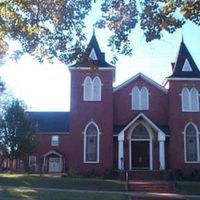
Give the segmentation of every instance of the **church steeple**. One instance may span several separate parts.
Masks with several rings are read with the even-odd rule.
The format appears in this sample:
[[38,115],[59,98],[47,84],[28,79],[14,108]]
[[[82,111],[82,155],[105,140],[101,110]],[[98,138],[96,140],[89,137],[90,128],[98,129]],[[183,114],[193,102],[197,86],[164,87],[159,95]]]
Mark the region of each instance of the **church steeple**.
[[112,68],[114,69],[115,67],[106,62],[105,57],[105,53],[101,51],[101,50],[96,37],[95,31],[93,31],[93,34],[89,43],[85,51],[85,52],[78,62],[74,65],[70,67],[80,67],[78,66],[84,67],[88,67],[88,65],[90,65],[96,68]]
[[176,63],[172,63],[172,71],[173,69],[172,75],[168,78],[200,78],[200,72],[196,64],[186,46],[182,37],[182,39],[179,50],[177,58],[175,62]]

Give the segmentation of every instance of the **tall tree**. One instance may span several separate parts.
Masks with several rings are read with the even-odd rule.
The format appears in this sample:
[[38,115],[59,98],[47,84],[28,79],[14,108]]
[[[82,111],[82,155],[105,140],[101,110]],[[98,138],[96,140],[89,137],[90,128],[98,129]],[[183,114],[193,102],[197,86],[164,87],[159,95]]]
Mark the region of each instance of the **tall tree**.
[[7,157],[8,158],[12,160],[21,158],[24,156],[31,154],[35,149],[37,145],[37,142],[36,127],[33,123],[29,118],[22,103],[18,100],[14,100],[6,106],[2,115],[0,119],[0,145],[4,151],[4,155],[5,153]]
[[138,23],[143,30],[147,41],[161,38],[163,30],[172,33],[178,28],[182,27],[186,20],[189,20],[200,26],[200,0],[0,0],[0,56],[5,55],[8,50],[8,46],[7,39],[18,40],[22,45],[22,51],[27,52],[36,57],[41,61],[46,58],[50,60],[56,57],[63,63],[70,63],[79,56],[84,48],[84,42],[86,39],[84,31],[86,17],[90,14],[93,9],[100,10],[102,14],[97,21],[97,27],[102,28],[107,28],[113,33],[109,40],[109,46],[118,53],[127,54],[132,54],[130,38],[130,34]]

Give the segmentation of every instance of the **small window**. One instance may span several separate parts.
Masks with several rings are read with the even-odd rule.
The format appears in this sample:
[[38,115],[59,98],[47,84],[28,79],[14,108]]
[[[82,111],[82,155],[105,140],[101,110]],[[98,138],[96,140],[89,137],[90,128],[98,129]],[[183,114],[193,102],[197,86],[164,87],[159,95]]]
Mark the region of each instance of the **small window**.
[[51,146],[59,146],[59,136],[52,136],[51,141]]
[[93,60],[98,60],[97,57],[96,53],[95,52],[94,48],[93,47],[90,53],[89,58],[91,58]]
[[29,167],[36,166],[36,156],[29,156]]
[[187,72],[192,71],[192,69],[188,60],[186,59],[183,66],[182,71],[189,71]]

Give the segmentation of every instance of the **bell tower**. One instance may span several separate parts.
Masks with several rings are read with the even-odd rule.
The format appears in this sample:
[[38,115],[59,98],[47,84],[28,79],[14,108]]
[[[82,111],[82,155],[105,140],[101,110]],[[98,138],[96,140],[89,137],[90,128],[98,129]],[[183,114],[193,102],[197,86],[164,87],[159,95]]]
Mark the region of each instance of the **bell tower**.
[[169,126],[171,134],[170,137],[170,144],[169,148],[170,152],[169,154],[170,166],[171,169],[191,169],[197,167],[193,163],[200,163],[199,145],[200,142],[198,138],[199,137],[200,111],[199,101],[200,87],[200,72],[185,44],[182,40],[176,61],[172,65],[172,76],[168,77],[169,89]]
[[78,168],[84,171],[99,171],[103,173],[106,170],[113,168],[113,85],[112,87],[116,68],[105,61],[105,55],[100,48],[95,33],[93,33],[92,37],[82,58],[74,65],[69,68],[71,75],[71,90],[70,133],[72,149],[76,149],[74,153],[69,159],[69,166],[74,169]]

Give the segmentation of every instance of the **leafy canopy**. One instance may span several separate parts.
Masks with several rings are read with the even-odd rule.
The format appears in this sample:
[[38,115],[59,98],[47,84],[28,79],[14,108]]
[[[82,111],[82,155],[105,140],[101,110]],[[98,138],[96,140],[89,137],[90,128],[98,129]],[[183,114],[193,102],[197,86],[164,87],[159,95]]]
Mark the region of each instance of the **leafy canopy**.
[[20,158],[23,156],[31,154],[33,152],[37,145],[36,127],[30,119],[25,111],[24,107],[21,102],[17,100],[13,100],[12,102],[7,104],[7,105],[4,109],[3,114],[0,118],[0,143],[1,149],[4,149],[4,153],[7,158],[13,159]]
[[86,16],[90,14],[93,9],[100,10],[101,14],[100,18],[97,20],[96,27],[101,28],[108,28],[112,33],[108,43],[112,50],[125,55],[132,53],[131,42],[129,36],[138,23],[144,32],[147,42],[151,41],[155,39],[160,39],[164,30],[172,34],[176,29],[181,27],[188,20],[189,20],[200,26],[200,0],[0,0],[0,55],[4,56],[8,50],[8,40],[16,40],[21,43],[23,52],[27,52],[42,61],[45,59],[53,60],[53,58],[57,58],[62,62],[67,64],[70,63],[80,55],[84,48],[84,44],[86,40],[85,31]]

